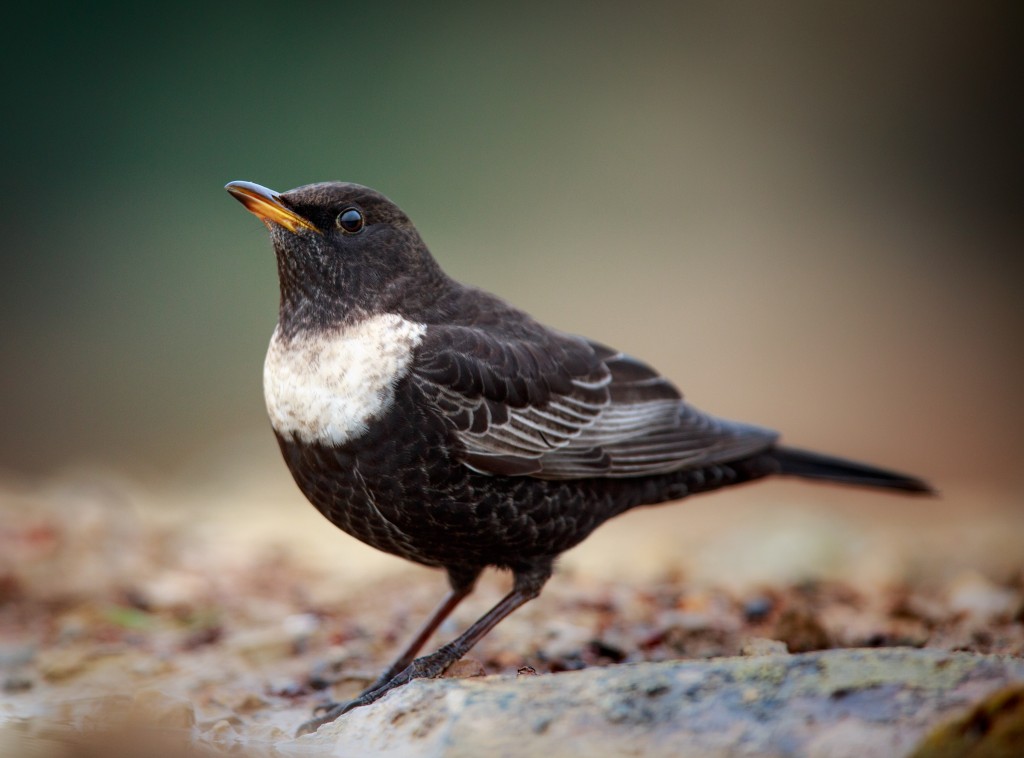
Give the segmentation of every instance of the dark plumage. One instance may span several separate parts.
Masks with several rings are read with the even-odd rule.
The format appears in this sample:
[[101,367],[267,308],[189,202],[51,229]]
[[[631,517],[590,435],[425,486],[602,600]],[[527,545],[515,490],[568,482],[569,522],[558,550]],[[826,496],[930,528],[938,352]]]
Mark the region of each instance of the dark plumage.
[[[452,592],[401,656],[359,699],[330,707],[325,715],[302,726],[307,731],[416,677],[437,675],[510,612],[539,593],[558,554],[580,542],[605,520],[639,505],[659,503],[771,475],[788,475],[911,492],[931,491],[917,478],[779,445],[775,431],[709,416],[685,402],[676,388],[647,365],[601,344],[548,328],[491,294],[459,284],[442,272],[406,215],[378,192],[355,184],[325,183],[301,187],[279,195],[257,185],[235,181],[226,188],[267,224],[276,253],[281,291],[279,322],[268,353],[264,379],[268,410],[285,460],[303,494],[335,525],[377,549],[448,571]],[[421,646],[489,565],[512,570],[515,587],[501,602],[460,637],[430,656],[414,658]]]

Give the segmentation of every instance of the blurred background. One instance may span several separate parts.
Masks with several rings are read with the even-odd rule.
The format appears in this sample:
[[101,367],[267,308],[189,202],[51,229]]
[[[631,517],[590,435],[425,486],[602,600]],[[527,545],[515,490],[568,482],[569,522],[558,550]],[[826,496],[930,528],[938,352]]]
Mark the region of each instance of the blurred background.
[[[446,4],[283,5],[252,2],[209,6],[20,4],[6,20],[0,52],[6,97],[0,351],[0,466],[8,480],[32,484],[75,471],[103,471],[161,492],[200,482],[274,495],[274,507],[318,519],[291,484],[265,419],[261,386],[262,358],[276,318],[276,273],[265,229],[222,190],[228,180],[247,179],[281,190],[319,180],[350,180],[380,189],[407,211],[449,274],[507,297],[542,320],[622,348],[658,366],[704,410],[781,429],[789,442],[911,471],[937,483],[945,497],[926,503],[780,483],[763,486],[771,500],[829,502],[872,519],[903,518],[913,529],[942,520],[994,518],[991,534],[1014,537],[1024,521],[1024,334],[1021,114],[1013,3],[707,3],[510,5]],[[747,492],[693,507],[718,512]]]

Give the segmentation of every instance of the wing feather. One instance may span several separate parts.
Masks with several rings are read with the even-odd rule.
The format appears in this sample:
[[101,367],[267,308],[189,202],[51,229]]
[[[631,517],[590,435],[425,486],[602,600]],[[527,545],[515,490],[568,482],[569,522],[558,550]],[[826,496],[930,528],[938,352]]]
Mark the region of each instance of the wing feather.
[[413,380],[452,426],[463,448],[463,464],[483,474],[559,479],[646,476],[736,460],[772,446],[778,435],[769,429],[712,418],[685,402],[676,387],[644,363],[599,344],[536,325],[511,335],[493,327],[429,325],[413,363]]

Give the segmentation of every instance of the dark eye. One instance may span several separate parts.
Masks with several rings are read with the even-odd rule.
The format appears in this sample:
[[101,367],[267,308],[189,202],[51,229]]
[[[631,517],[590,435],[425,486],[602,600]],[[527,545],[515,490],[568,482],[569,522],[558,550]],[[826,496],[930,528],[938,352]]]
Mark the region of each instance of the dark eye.
[[362,230],[364,223],[364,218],[362,213],[358,210],[354,208],[348,208],[338,215],[336,223],[338,227],[342,229],[345,233],[354,234]]

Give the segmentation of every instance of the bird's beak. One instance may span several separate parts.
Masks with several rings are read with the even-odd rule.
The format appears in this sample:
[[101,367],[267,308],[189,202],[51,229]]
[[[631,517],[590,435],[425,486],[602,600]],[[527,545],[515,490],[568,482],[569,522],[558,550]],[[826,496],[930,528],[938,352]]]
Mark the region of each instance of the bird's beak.
[[267,188],[257,184],[245,181],[234,181],[226,184],[225,189],[238,200],[251,212],[265,222],[271,222],[279,225],[294,233],[301,228],[320,233],[320,230],[309,221],[288,208],[283,204],[279,194]]

